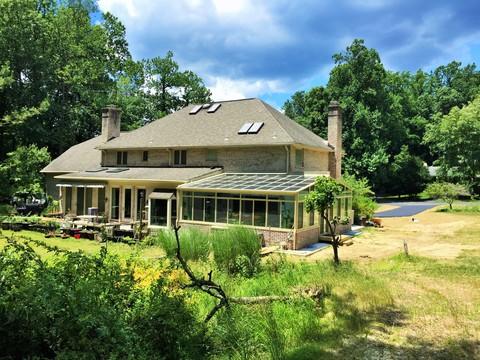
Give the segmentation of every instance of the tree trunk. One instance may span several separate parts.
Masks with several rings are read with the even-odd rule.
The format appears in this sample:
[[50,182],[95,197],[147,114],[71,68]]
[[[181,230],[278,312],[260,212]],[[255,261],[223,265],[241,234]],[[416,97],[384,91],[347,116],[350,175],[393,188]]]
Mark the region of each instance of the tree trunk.
[[325,210],[321,212],[321,217],[325,220],[329,229],[331,238],[332,238],[331,244],[333,249],[334,255],[334,262],[336,265],[340,264],[340,260],[338,254],[338,247],[339,245],[336,234],[335,235],[336,226],[332,226],[331,222],[325,214]]

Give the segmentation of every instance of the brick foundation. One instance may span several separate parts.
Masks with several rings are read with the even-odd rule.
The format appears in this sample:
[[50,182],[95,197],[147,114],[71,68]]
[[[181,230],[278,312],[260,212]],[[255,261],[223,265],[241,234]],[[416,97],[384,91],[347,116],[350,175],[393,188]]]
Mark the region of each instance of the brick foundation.
[[295,244],[295,249],[300,249],[308,245],[318,242],[318,238],[320,234],[320,229],[319,227],[315,227],[313,228],[307,229],[303,230],[303,229],[297,231],[296,235]]

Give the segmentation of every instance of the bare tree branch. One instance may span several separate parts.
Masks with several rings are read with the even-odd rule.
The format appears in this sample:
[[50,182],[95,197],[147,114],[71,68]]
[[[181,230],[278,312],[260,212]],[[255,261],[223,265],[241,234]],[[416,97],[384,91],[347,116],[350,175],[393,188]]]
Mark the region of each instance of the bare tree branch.
[[208,273],[207,278],[197,278],[181,254],[179,235],[180,226],[175,226],[174,228],[177,245],[176,256],[191,282],[183,287],[186,288],[197,288],[220,301],[218,302],[207,315],[204,321],[207,322],[223,307],[229,307],[231,302],[232,303],[244,305],[269,303],[279,301],[287,301],[297,299],[310,298],[318,300],[323,296],[322,290],[316,290],[308,289],[296,294],[283,296],[278,296],[274,295],[270,296],[244,297],[228,297],[220,285],[216,284],[212,279],[212,270]]

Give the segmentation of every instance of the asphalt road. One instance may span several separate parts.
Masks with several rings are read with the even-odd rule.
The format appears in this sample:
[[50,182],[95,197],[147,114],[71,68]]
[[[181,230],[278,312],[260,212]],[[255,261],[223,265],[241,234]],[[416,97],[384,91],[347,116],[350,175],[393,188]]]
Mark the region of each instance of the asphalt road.
[[434,207],[438,205],[438,202],[428,201],[414,201],[410,202],[395,202],[381,203],[384,204],[389,204],[387,205],[397,206],[397,208],[390,210],[383,211],[375,213],[375,217],[383,218],[392,217],[405,217],[412,216]]

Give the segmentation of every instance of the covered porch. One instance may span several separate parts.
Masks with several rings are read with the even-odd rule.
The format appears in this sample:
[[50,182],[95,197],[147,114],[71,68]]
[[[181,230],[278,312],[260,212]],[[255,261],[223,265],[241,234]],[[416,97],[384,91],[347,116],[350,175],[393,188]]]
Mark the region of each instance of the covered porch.
[[192,178],[197,179],[219,170],[218,169],[190,168],[101,168],[81,173],[75,173],[57,176],[61,207],[64,216],[72,219],[109,224],[135,225],[141,223],[150,228],[169,228],[176,224],[177,218],[177,202],[176,187]]

